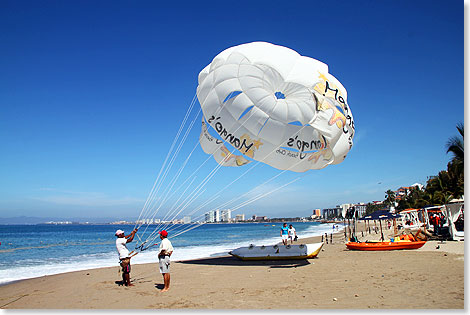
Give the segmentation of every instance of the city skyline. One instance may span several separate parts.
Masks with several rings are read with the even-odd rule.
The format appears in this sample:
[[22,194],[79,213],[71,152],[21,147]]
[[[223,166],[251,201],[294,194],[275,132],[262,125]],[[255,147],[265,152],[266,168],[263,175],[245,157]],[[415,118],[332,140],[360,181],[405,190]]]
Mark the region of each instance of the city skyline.
[[[10,217],[0,217],[0,225],[5,224],[21,224],[25,222],[28,224],[41,224],[48,223],[55,224],[59,222],[62,224],[78,223],[83,224],[95,224],[99,223],[108,224],[140,224],[144,225],[166,223],[183,223],[185,224],[197,222],[215,223],[249,221],[259,221],[259,218],[274,219],[278,219],[282,217],[271,217],[254,211],[247,214],[243,213],[236,213],[232,218],[231,214],[233,211],[229,209],[215,209],[204,213],[204,219],[194,220],[189,216],[183,216],[166,220],[159,218],[126,218],[114,217],[100,218],[74,217],[28,217],[24,216]],[[325,213],[332,210],[342,209],[347,208],[360,206],[362,210],[358,213],[362,215],[365,211],[366,203],[348,203],[344,204],[338,204],[329,208],[314,208],[307,212],[303,215],[284,218],[326,218]]]

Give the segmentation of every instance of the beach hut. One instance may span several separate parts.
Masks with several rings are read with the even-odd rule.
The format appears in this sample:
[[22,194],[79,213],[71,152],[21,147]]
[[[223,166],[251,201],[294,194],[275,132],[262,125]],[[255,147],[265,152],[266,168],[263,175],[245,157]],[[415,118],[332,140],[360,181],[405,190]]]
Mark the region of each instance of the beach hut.
[[447,222],[449,227],[449,231],[451,239],[459,241],[464,240],[464,200],[454,200],[450,203],[445,205],[445,207],[447,214]]
[[416,231],[420,229],[421,228],[428,228],[430,227],[425,224],[427,224],[426,219],[426,215],[422,215],[423,210],[417,209],[406,209],[399,212],[401,216],[399,223],[400,226],[405,229],[409,229],[411,231]]

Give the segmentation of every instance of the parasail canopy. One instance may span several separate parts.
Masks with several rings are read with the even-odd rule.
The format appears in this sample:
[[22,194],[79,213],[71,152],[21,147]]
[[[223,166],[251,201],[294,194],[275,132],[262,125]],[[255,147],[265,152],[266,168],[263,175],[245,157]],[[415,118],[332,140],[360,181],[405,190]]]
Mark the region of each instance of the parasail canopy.
[[327,65],[313,58],[302,56],[292,49],[264,42],[254,42],[229,48],[220,53],[199,73],[197,95],[203,114],[200,141],[201,146],[206,153],[211,154],[218,163],[225,166],[241,166],[256,160],[280,169],[302,172],[312,169],[321,169],[328,165],[342,163],[352,146],[355,129],[353,117],[347,101],[347,92],[341,83],[329,73]]

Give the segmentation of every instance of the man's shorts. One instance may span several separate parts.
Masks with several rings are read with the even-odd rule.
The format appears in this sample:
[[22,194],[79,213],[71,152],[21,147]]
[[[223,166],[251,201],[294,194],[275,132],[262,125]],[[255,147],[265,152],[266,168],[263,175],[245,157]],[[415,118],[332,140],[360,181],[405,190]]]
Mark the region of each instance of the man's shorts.
[[120,260],[120,265],[122,268],[122,272],[125,273],[130,273],[131,269],[130,260],[130,258],[124,258]]
[[287,240],[288,239],[288,235],[282,235],[282,240]]
[[160,273],[164,274],[165,273],[170,273],[170,257],[168,256],[164,256],[160,258],[159,259],[159,263]]

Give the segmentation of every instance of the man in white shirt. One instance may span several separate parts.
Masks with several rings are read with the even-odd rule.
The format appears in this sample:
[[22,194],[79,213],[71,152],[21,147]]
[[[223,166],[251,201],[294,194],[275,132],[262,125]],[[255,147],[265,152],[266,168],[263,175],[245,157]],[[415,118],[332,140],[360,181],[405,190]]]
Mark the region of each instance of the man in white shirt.
[[127,248],[126,244],[133,241],[137,229],[134,229],[130,234],[126,236],[123,231],[119,229],[115,234],[117,238],[116,241],[116,248],[118,252],[120,261],[120,265],[122,269],[122,273],[123,283],[126,286],[133,286],[130,281],[130,268],[131,270],[130,261],[129,251]]
[[168,235],[167,231],[163,230],[159,232],[161,241],[158,254],[159,260],[160,273],[162,273],[164,282],[164,286],[161,292],[169,291],[170,279],[170,257],[173,252],[173,247],[171,243],[167,237]]
[[290,224],[289,227],[288,232],[288,236],[290,240],[291,244],[293,244],[293,242],[297,240],[297,236],[296,231],[292,224]]

